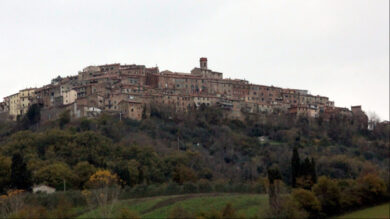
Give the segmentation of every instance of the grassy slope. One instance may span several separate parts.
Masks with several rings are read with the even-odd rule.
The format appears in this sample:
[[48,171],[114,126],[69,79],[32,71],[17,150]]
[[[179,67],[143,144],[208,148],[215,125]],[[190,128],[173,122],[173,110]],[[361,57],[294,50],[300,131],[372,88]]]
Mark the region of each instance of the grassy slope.
[[353,219],[362,218],[382,218],[382,219],[386,218],[390,218],[390,203],[386,203],[386,204],[381,205],[364,209],[355,211],[347,214],[342,215],[336,218],[355,218]]
[[[189,195],[165,196],[161,196],[152,198],[132,199],[119,201],[113,208],[113,215],[114,217],[119,213],[121,208],[126,208],[138,213],[143,218],[166,218],[172,208],[177,205],[196,215],[203,211],[213,210],[211,209],[220,210],[228,203],[231,203],[238,213],[244,216],[249,217],[256,215],[261,215],[268,206],[268,199],[266,195],[254,194],[187,194]],[[98,210],[94,210],[80,216],[80,218],[95,218],[99,215]]]

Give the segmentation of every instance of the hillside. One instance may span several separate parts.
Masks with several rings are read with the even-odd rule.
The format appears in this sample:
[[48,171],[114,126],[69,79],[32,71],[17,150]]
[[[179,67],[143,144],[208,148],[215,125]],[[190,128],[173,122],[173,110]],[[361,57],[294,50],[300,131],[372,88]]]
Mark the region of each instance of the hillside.
[[[173,166],[182,165],[193,170],[195,175],[209,175],[215,179],[228,179],[235,182],[253,181],[265,175],[265,171],[269,166],[278,165],[282,172],[283,182],[291,182],[290,160],[293,146],[298,146],[303,158],[307,156],[314,157],[317,163],[318,175],[327,175],[334,178],[358,177],[361,172],[375,169],[386,172],[389,161],[389,147],[387,143],[389,136],[389,126],[379,126],[373,131],[359,128],[359,124],[351,118],[339,116],[327,121],[302,117],[290,117],[276,114],[252,117],[248,116],[244,121],[224,118],[223,110],[215,108],[206,108],[185,114],[175,114],[166,109],[154,110],[150,118],[139,121],[132,120],[103,115],[95,119],[83,119],[70,122],[65,119],[32,126],[26,129],[13,123],[0,123],[0,153],[4,156],[10,156],[16,152],[24,153],[33,172],[38,171],[42,166],[59,164],[71,169],[79,162],[86,161],[98,168],[110,168],[119,174],[119,167],[128,162],[136,162],[139,168],[152,168],[155,173],[150,176],[145,175],[141,180],[150,183],[170,180]],[[140,181],[127,179],[127,183],[131,185]],[[162,169],[159,163],[165,163],[166,167]],[[143,158],[147,153],[149,161]]]
[[[67,113],[63,113],[58,120],[46,122],[30,123],[29,117],[16,122],[1,122],[0,127],[0,187],[4,193],[16,183],[12,173],[15,154],[19,154],[18,163],[26,163],[28,181],[21,183],[45,184],[62,191],[66,185],[67,190],[85,190],[92,174],[101,169],[109,170],[118,177],[123,191],[119,198],[123,200],[138,197],[187,194],[192,193],[264,193],[268,192],[267,170],[278,167],[281,177],[280,192],[285,193],[292,191],[292,151],[296,147],[302,162],[302,168],[314,168],[315,174],[309,181],[304,177],[298,186],[307,189],[314,187],[318,177],[326,176],[333,180],[341,188],[337,190],[345,194],[339,197],[349,197],[359,191],[362,202],[357,204],[346,199],[340,201],[346,210],[355,206],[368,205],[383,200],[377,194],[365,193],[365,187],[358,186],[378,180],[381,194],[388,188],[389,144],[389,125],[378,123],[373,131],[361,126],[358,119],[337,115],[329,119],[288,116],[280,114],[249,115],[243,120],[229,119],[221,108],[203,107],[187,113],[176,113],[169,108],[155,108],[151,110],[151,116],[140,121],[131,120],[103,114],[95,118],[85,118],[71,121]],[[331,210],[325,213],[333,214],[338,211]],[[82,203],[86,204],[86,200],[77,202]]]

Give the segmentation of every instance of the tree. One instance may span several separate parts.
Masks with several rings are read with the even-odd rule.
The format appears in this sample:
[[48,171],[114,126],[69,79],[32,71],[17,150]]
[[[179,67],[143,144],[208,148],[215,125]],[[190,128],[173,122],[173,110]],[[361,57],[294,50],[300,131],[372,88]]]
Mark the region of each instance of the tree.
[[363,200],[364,200],[368,203],[377,202],[383,200],[385,194],[387,189],[384,180],[374,173],[371,173],[361,176],[357,179],[359,185],[358,189],[360,194],[361,195]]
[[7,187],[9,187],[10,180],[11,174],[11,166],[12,162],[10,158],[9,157],[5,157],[0,155],[0,193],[1,193],[5,192]]
[[40,111],[41,108],[39,104],[32,104],[28,109],[27,113],[22,117],[19,124],[21,129],[27,129],[31,126],[35,125],[39,123],[41,118]]
[[40,112],[41,106],[40,108],[39,104],[32,104],[29,108],[26,114],[26,118],[28,119],[29,123],[29,125],[34,125],[40,122],[41,116]]
[[84,119],[83,117],[80,123],[80,130],[83,131],[87,131],[91,129],[91,121],[88,119],[84,117]]
[[336,182],[333,180],[325,176],[321,176],[318,181],[318,183],[314,185],[312,189],[321,203],[323,211],[328,214],[333,214],[338,212],[340,207],[340,191],[338,186]]
[[308,218],[310,214],[298,205],[297,201],[292,198],[292,195],[285,195],[281,201],[281,206],[279,210],[275,211],[276,210],[270,208],[265,211],[265,218],[278,218],[295,219]]
[[374,130],[377,125],[380,121],[380,119],[378,115],[374,112],[368,112],[368,127],[370,130]]
[[298,188],[300,189],[294,189],[292,193],[292,196],[294,200],[298,203],[299,207],[303,209],[309,213],[310,214],[310,218],[316,218],[318,217],[321,210],[321,204],[320,202],[314,194],[314,193],[308,190],[302,189]]
[[74,184],[75,178],[76,178],[74,174],[67,164],[66,164],[62,162],[55,162],[55,163],[48,165],[44,166],[36,171],[34,174],[34,180],[37,184],[42,183],[47,184],[54,187],[58,190],[66,189],[66,187],[73,187],[70,185]]
[[317,183],[317,179],[316,166],[314,158],[312,158],[311,161],[311,167],[310,172],[313,183]]
[[173,207],[169,213],[168,217],[166,218],[171,219],[188,219],[194,217],[191,214],[179,205],[177,205]]
[[292,170],[292,185],[295,189],[296,185],[296,178],[299,177],[300,169],[300,160],[298,151],[297,147],[294,147],[293,151],[292,162],[291,160]]
[[82,189],[85,183],[89,180],[90,176],[94,174],[96,172],[96,168],[92,165],[90,164],[86,161],[84,161],[77,163],[73,168],[73,170],[76,176],[76,180],[77,186],[81,189]]
[[281,178],[281,175],[279,169],[276,167],[272,167],[268,169],[269,191],[269,203],[271,208],[275,209],[279,209],[280,205],[279,204],[279,199],[278,195],[279,191],[279,184],[278,180],[282,179]]
[[64,126],[69,123],[71,119],[70,116],[70,111],[68,110],[60,114],[59,119],[59,125],[62,130]]
[[25,162],[21,154],[17,153],[15,154],[14,154],[12,158],[11,171],[11,180],[10,184],[11,188],[17,189],[30,190],[32,185],[31,174],[29,170],[28,170]]
[[188,182],[188,181],[192,182],[196,180],[196,175],[194,171],[192,169],[185,166],[183,165],[181,165],[176,168],[175,169],[172,177],[175,182],[179,184],[183,184],[184,182]]
[[109,170],[99,170],[93,174],[89,179],[86,184],[87,189],[88,188],[92,190],[88,191],[86,189],[83,193],[88,201],[89,204],[93,206],[101,207],[101,211],[102,217],[106,218],[110,218],[114,204],[117,200],[120,190],[119,184],[120,180],[116,174],[112,174]]
[[139,172],[140,164],[134,159],[130,159],[132,160],[128,161],[127,168],[128,166],[129,177],[128,181],[125,183],[129,186],[133,186],[136,185],[139,181]]
[[303,163],[300,164],[300,172],[299,177],[296,178],[296,186],[302,188],[310,190],[314,183],[313,175],[316,179],[315,172],[315,167],[313,167],[312,163],[308,157],[306,157]]

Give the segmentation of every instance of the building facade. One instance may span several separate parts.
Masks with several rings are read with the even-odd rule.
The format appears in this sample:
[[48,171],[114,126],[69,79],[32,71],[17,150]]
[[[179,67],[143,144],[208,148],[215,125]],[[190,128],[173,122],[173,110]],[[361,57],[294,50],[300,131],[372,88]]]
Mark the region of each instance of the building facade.
[[[167,70],[159,72],[158,67],[147,68],[143,65],[122,65],[117,63],[97,66],[87,66],[75,76],[61,77],[54,78],[51,83],[40,88],[25,89],[4,99],[4,103],[2,109],[6,109],[12,117],[16,118],[17,116],[25,114],[32,103],[38,103],[48,109],[55,108],[71,110],[74,117],[87,116],[86,112],[91,108],[119,114],[132,119],[140,120],[143,116],[144,108],[151,104],[161,104],[168,105],[178,111],[184,111],[202,106],[218,106],[230,111],[234,117],[241,118],[247,113],[264,113],[281,112],[298,115],[305,114],[311,117],[316,117],[322,112],[335,110],[334,102],[323,96],[309,94],[307,90],[285,88],[253,84],[245,80],[237,79],[223,78],[223,74],[209,69],[207,58],[202,57],[199,61],[200,66],[193,69],[189,73],[175,72]],[[72,107],[63,107],[68,105]]]

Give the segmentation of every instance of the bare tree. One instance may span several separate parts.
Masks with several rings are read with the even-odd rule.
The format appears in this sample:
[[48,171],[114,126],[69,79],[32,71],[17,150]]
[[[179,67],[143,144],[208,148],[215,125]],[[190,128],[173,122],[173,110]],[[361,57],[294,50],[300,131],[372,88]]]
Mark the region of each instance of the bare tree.
[[374,130],[376,126],[380,121],[380,117],[374,112],[372,111],[370,111],[366,114],[368,114],[368,129],[370,130]]

